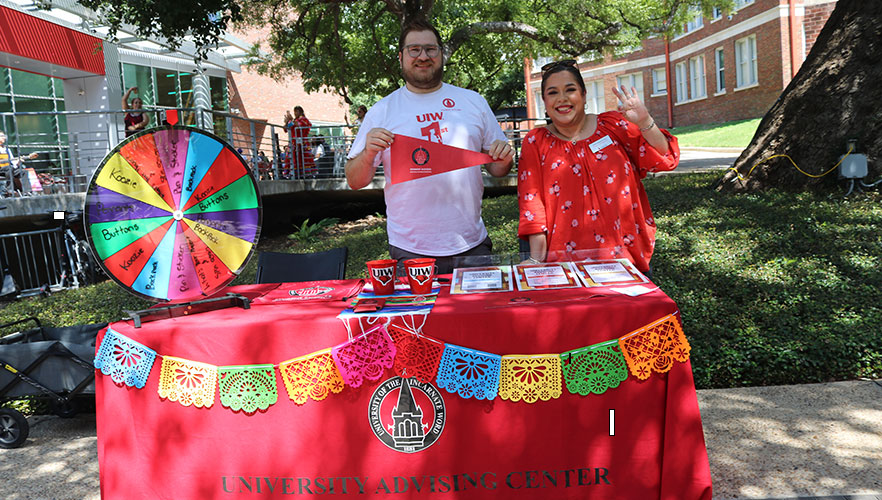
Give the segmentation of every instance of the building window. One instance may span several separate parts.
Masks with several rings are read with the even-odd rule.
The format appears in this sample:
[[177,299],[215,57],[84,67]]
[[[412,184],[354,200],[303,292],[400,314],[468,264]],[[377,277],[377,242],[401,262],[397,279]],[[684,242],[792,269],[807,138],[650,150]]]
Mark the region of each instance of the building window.
[[140,66],[126,63],[122,63],[122,69],[123,91],[133,87],[138,87],[138,92],[136,96],[141,98],[142,102],[145,107],[150,107],[156,105],[155,92],[153,82],[153,71],[148,67]]
[[677,89],[676,98],[677,102],[684,102],[688,100],[688,95],[687,91],[688,87],[687,80],[687,68],[685,60],[684,62],[680,62],[675,65],[676,89]]
[[212,109],[220,111],[228,111],[228,102],[227,83],[226,78],[210,76],[208,76],[211,98]]
[[715,6],[712,10],[712,21],[716,21],[721,19],[723,14],[723,12],[720,8],[716,7]]
[[541,118],[546,116],[546,111],[541,90],[534,90],[534,97],[536,112],[536,116]]
[[684,35],[695,31],[703,27],[703,17],[701,11],[696,11],[687,23],[685,28]]
[[631,88],[634,87],[638,96],[642,102],[645,102],[644,96],[643,81],[642,73],[632,73],[634,74],[621,75],[616,77],[618,87],[620,88],[623,86],[630,91]]
[[[221,77],[209,76],[208,78],[212,109],[216,111],[228,112],[228,102],[227,79]],[[222,137],[226,137],[227,133],[226,122],[226,118],[219,115],[213,115],[214,129],[215,133]]]
[[735,0],[734,4],[734,8],[735,10],[739,10],[744,7],[750,4],[754,3],[754,0]]
[[551,57],[538,57],[532,61],[532,73],[540,72],[542,66],[549,63],[554,61],[555,59]]
[[193,73],[179,72],[179,85],[178,106],[186,108],[191,108],[195,106],[195,98],[193,88]]
[[655,95],[662,94],[662,95],[667,93],[667,89],[666,72],[664,68],[652,69],[653,93]]
[[178,75],[177,71],[158,68],[154,70],[155,76],[156,98],[156,105],[169,108],[174,108],[178,106]]
[[25,155],[35,152],[40,156],[36,159],[27,164],[39,171],[61,173],[60,167],[63,163],[63,139],[67,133],[67,125],[65,116],[56,114],[65,110],[63,80],[0,66],[0,112],[11,113],[43,112],[47,114],[13,115],[0,116],[0,127],[7,135],[7,143],[17,155]]
[[586,88],[587,92],[586,99],[586,112],[598,114],[606,111],[603,82],[602,80],[594,80],[586,83]]
[[725,75],[724,52],[723,48],[716,48],[715,52],[716,80],[716,93],[721,93],[725,92]]
[[740,88],[754,85],[758,83],[757,70],[756,36],[752,35],[735,41],[736,88]]
[[[132,87],[139,87],[136,96],[141,98],[145,107],[151,107],[158,106],[172,108],[178,107],[189,108],[195,107],[195,100],[194,83],[195,73],[192,73],[121,63],[121,73],[124,91]],[[220,111],[228,111],[228,100],[226,82],[224,77],[208,76],[209,89],[212,109]]]
[[706,89],[704,63],[704,56],[700,55],[692,58],[689,61],[690,85],[690,99],[698,99],[706,96]]

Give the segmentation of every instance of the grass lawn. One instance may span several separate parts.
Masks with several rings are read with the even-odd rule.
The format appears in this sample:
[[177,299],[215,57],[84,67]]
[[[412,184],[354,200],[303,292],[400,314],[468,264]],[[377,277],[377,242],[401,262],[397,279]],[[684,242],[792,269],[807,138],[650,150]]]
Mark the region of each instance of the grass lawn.
[[[696,385],[700,388],[802,383],[882,376],[882,231],[882,195],[874,193],[843,200],[840,195],[772,192],[736,196],[720,194],[708,188],[720,173],[659,176],[645,181],[659,230],[653,263],[656,283],[679,304],[691,346]],[[109,281],[77,290],[59,292],[47,298],[30,298],[7,304],[0,312],[1,323],[34,315],[49,325],[59,326],[121,319],[123,309],[140,309],[149,305]],[[258,250],[306,252],[346,245],[350,250],[348,277],[361,277],[365,260],[386,257],[385,220],[377,215],[335,225],[306,243],[284,236],[261,239]],[[484,200],[484,216],[498,253],[516,253],[517,199],[513,195]],[[253,283],[257,259],[253,257],[235,283]]]
[[669,131],[677,137],[681,147],[731,147],[744,148],[748,146],[755,133],[760,121],[760,117],[755,119],[743,120],[717,124],[708,124],[677,127]]

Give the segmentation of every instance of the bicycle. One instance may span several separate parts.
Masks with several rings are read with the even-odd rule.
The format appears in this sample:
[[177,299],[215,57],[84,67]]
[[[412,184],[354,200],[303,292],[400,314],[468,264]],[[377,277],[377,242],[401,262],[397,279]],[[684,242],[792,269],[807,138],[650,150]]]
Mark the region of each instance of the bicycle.
[[99,270],[96,260],[88,243],[78,238],[71,228],[72,225],[82,222],[82,212],[68,212],[61,220],[61,233],[63,238],[62,257],[62,268],[61,283],[63,288],[79,288],[96,282]]

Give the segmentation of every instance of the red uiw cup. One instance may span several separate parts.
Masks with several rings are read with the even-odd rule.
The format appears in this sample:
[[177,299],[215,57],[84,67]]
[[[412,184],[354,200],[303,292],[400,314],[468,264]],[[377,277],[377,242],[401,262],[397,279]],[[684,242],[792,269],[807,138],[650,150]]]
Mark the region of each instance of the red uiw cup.
[[397,261],[393,259],[385,259],[381,260],[375,260],[366,262],[368,277],[373,287],[373,291],[374,295],[392,295],[394,291],[394,287],[396,279],[396,271]]
[[423,295],[431,293],[433,279],[436,269],[434,258],[418,258],[404,261],[405,270],[412,293],[419,295]]

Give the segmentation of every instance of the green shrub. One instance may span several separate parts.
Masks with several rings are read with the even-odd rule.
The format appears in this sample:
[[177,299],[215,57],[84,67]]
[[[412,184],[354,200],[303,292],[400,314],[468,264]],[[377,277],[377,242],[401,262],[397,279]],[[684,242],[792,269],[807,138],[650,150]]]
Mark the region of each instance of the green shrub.
[[310,224],[308,217],[299,227],[295,225],[295,232],[288,236],[291,239],[293,239],[303,243],[307,243],[315,239],[323,231],[335,225],[340,221],[336,218],[324,218],[314,224]]

